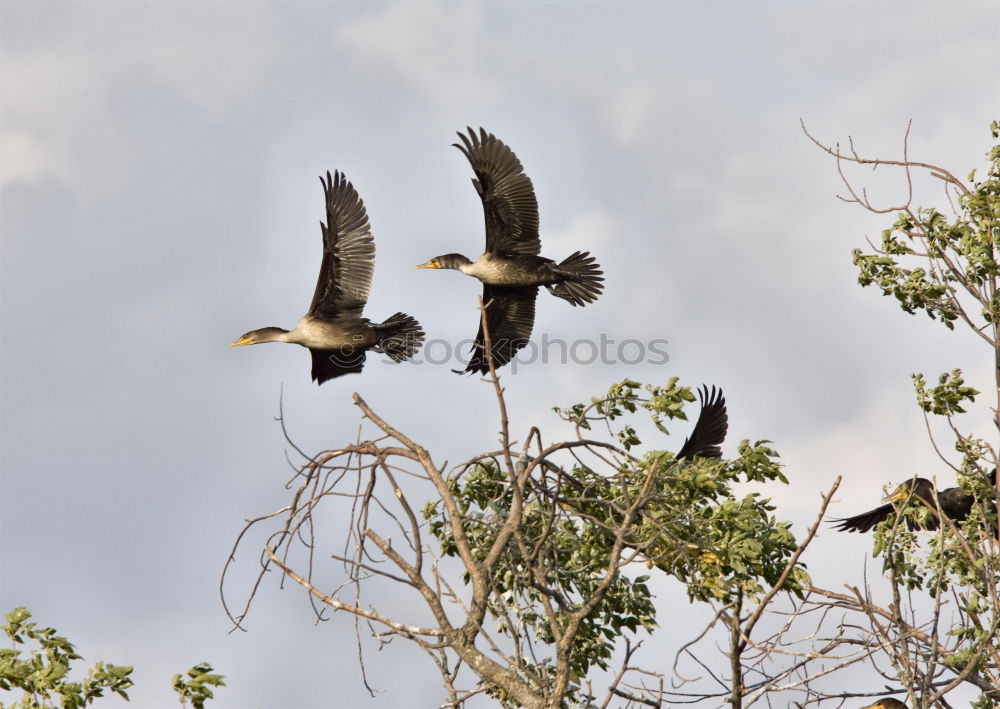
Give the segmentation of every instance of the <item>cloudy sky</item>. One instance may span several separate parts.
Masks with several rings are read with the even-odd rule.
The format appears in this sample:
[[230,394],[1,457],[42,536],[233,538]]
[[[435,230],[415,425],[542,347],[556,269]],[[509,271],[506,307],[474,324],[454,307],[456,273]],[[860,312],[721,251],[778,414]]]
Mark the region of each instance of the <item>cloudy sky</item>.
[[[858,512],[880,496],[883,484],[920,472],[954,479],[934,457],[911,397],[910,372],[961,368],[988,387],[991,361],[972,338],[899,313],[890,301],[857,286],[849,252],[888,221],[839,202],[836,166],[801,134],[799,118],[824,141],[854,140],[867,153],[898,158],[908,119],[911,157],[948,166],[959,176],[980,165],[1000,103],[1000,6],[993,2],[734,2],[608,3],[5,2],[0,5],[2,301],[2,520],[0,593],[4,611],[21,604],[74,640],[88,659],[136,664],[135,706],[170,706],[169,675],[205,659],[228,676],[214,707],[431,706],[441,696],[430,665],[398,644],[370,660],[371,682],[385,692],[373,702],[360,684],[349,619],[314,626],[302,594],[266,585],[243,632],[231,634],[218,594],[219,573],[242,521],[285,504],[286,446],[275,420],[281,390],[290,433],[305,451],[337,446],[355,437],[360,422],[349,395],[357,390],[388,419],[448,461],[495,447],[497,425],[489,386],[451,373],[448,365],[387,366],[373,356],[363,374],[313,386],[306,351],[282,345],[231,350],[225,344],[257,326],[292,326],[310,302],[320,255],[321,172],[345,170],[366,202],[379,251],[368,315],[380,320],[399,309],[412,313],[443,348],[475,334],[477,284],[457,273],[418,271],[412,266],[443,252],[480,253],[482,216],[466,160],[450,145],[464,126],[485,126],[514,148],[532,178],[539,199],[544,253],[559,258],[580,247],[593,251],[607,273],[607,293],[584,310],[540,294],[535,334],[566,340],[667,340],[668,363],[524,363],[504,375],[515,436],[534,425],[559,430],[549,407],[587,399],[620,378],[719,384],[730,399],[730,440],[770,438],[782,454],[791,485],[769,491],[800,533],[814,516],[819,490],[845,475],[835,514]],[[860,582],[867,539],[826,532],[811,550],[819,580]],[[899,175],[876,175],[875,197],[891,204],[903,194]],[[248,547],[237,560],[236,596],[258,553]],[[989,431],[985,404],[962,423],[975,431]],[[678,602],[675,588],[663,587],[663,604]]]

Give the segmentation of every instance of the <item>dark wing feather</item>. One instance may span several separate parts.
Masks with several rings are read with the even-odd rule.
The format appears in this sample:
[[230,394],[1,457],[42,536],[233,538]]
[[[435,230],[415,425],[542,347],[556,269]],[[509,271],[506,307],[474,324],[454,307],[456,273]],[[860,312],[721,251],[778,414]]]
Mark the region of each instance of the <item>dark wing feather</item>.
[[[483,284],[483,302],[486,307],[486,318],[491,344],[491,351],[494,368],[499,368],[513,359],[518,350],[525,346],[530,339],[534,318],[537,286],[512,288]],[[470,360],[464,372],[485,374],[489,372],[489,366],[485,354],[485,340],[481,320],[480,325],[473,348]]]
[[[833,528],[839,531],[856,531],[864,533],[872,529],[880,522],[886,519],[897,510],[892,503],[888,503],[867,512],[848,518],[830,520],[837,525]],[[934,531],[938,529],[938,520],[936,514],[929,514],[917,519],[907,516],[904,521],[908,530],[921,530]],[[909,498],[913,505],[924,505],[924,499],[913,492]],[[936,509],[932,502],[928,502],[931,509]],[[947,508],[941,508],[947,515]]]
[[338,170],[332,177],[328,171],[325,180],[321,177],[326,201],[327,223],[321,225],[323,237],[323,257],[315,293],[308,313],[322,320],[333,320],[341,314],[360,316],[368,297],[373,273],[375,248],[364,204],[352,184]]
[[834,529],[840,531],[844,531],[865,533],[871,530],[880,522],[888,518],[894,511],[893,504],[885,504],[870,511],[848,518],[836,519],[830,520],[835,524]]
[[713,387],[710,392],[706,385],[698,391],[702,407],[698,419],[690,436],[685,442],[677,456],[678,459],[689,460],[696,456],[718,458],[722,456],[720,445],[724,442],[728,429],[728,418],[725,399],[721,390]]
[[486,253],[508,253],[537,255],[540,251],[538,205],[530,178],[525,174],[518,158],[504,143],[481,128],[478,137],[473,129],[468,128],[469,136],[459,133],[462,144],[454,144],[468,159],[476,175],[473,183],[483,203],[486,235]]
[[360,373],[364,365],[366,354],[364,349],[346,347],[335,350],[310,349],[312,360],[312,378],[319,385],[330,379],[350,373]]

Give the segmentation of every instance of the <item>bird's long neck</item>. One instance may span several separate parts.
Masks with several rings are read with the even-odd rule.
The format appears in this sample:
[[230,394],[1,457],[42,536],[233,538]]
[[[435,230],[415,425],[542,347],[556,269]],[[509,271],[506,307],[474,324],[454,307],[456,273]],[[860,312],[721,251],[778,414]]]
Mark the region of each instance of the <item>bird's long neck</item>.
[[471,260],[463,255],[459,254],[451,254],[437,258],[441,268],[458,270],[468,274],[470,267],[474,264]]
[[257,337],[257,343],[278,342],[292,342],[289,338],[290,332],[284,329],[276,327],[262,328],[256,331]]

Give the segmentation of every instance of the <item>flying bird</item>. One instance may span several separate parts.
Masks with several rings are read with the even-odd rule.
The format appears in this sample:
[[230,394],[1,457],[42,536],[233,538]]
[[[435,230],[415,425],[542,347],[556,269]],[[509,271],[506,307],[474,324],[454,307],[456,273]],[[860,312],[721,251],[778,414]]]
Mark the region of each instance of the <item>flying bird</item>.
[[418,321],[400,311],[381,323],[373,323],[361,315],[368,298],[374,266],[375,246],[364,204],[352,184],[338,171],[331,177],[329,171],[322,177],[328,223],[322,224],[323,256],[314,296],[308,311],[291,331],[276,327],[267,327],[245,333],[229,346],[238,346],[272,342],[284,342],[302,345],[310,350],[312,358],[312,379],[319,384],[344,374],[361,372],[368,350],[385,354],[395,362],[402,362],[413,356],[422,344],[424,334]]
[[[936,512],[939,504],[941,512],[955,523],[963,521],[967,518],[975,501],[975,496],[957,487],[936,491],[933,482],[924,478],[916,477],[901,484],[888,496],[883,500],[886,504],[864,513],[852,517],[832,520],[835,530],[864,533],[869,531],[896,511],[893,502],[905,501],[911,498],[924,504]],[[907,527],[911,530],[915,529],[933,531],[938,529],[939,521],[935,513],[922,521],[907,518]],[[989,475],[990,484],[995,485],[996,472],[995,468]]]
[[[540,255],[538,206],[532,183],[515,154],[501,141],[481,128],[478,135],[469,127],[468,134],[458,133],[463,144],[454,144],[468,159],[476,176],[472,181],[484,206],[486,251],[475,261],[455,252],[439,256],[416,267],[422,268],[458,270],[481,281],[492,360],[496,369],[507,364],[530,339],[535,315],[535,301],[539,286],[545,286],[550,293],[575,305],[583,306],[596,300],[603,290],[603,273],[590,253],[577,251],[559,263]],[[465,373],[477,372],[483,374],[489,371],[485,348],[485,337],[481,323]]]

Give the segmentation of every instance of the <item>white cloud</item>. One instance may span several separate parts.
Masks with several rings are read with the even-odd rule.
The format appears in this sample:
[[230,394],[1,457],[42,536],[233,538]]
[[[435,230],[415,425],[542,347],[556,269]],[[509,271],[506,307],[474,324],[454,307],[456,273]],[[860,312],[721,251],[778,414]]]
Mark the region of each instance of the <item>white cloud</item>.
[[[61,51],[17,56],[5,56],[3,64],[3,102],[0,108],[2,163],[0,171],[0,186],[22,181],[35,182],[46,178],[70,179],[73,173],[74,139],[83,140],[78,133],[81,124],[86,122],[86,110],[104,94],[97,81],[99,61],[66,48]],[[73,115],[74,121],[63,120],[68,115]]]
[[602,102],[604,118],[610,123],[615,141],[622,145],[629,145],[641,135],[658,100],[657,89],[649,84],[635,84],[619,87],[611,93],[610,101]]
[[275,44],[271,24],[264,15],[233,11],[228,4],[204,4],[191,16],[157,5],[123,6],[120,12],[97,24],[90,18],[55,25],[63,34],[48,41],[4,52],[3,68],[2,139],[3,160],[2,185],[21,180],[36,181],[47,177],[64,180],[84,204],[92,205],[119,192],[133,177],[142,143],[155,143],[163,137],[142,120],[157,119],[174,109],[178,99],[193,108],[195,115],[210,121],[236,120],[233,113],[258,92],[267,79]]
[[154,19],[162,25],[148,43],[138,46],[137,59],[151,76],[164,81],[174,91],[213,121],[234,120],[232,112],[251,99],[265,86],[271,85],[278,42],[276,23],[265,13],[237,12],[227,3],[211,3],[197,6],[197,11],[193,17],[153,8]]
[[607,212],[595,209],[573,216],[564,230],[545,231],[543,254],[558,261],[575,251],[589,251],[597,256],[607,247],[615,234],[621,234],[622,225]]
[[55,160],[50,148],[29,133],[15,129],[0,132],[0,187],[17,182],[36,182],[47,176],[62,176],[59,162]]
[[361,56],[402,77],[414,87],[436,98],[460,96],[464,102],[471,102],[496,90],[487,77],[485,54],[487,44],[483,39],[484,10],[480,4],[421,2],[417,3],[392,3],[381,6],[379,10],[349,24],[337,32],[337,38]]

